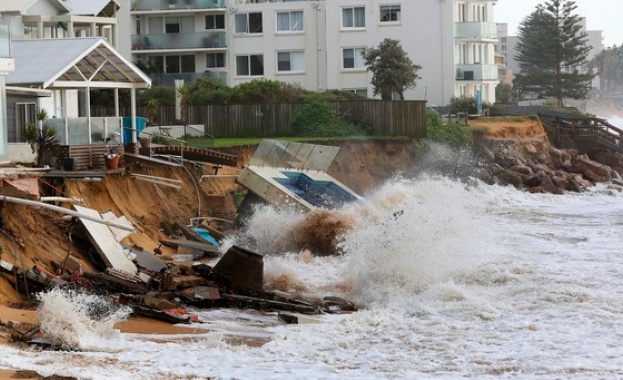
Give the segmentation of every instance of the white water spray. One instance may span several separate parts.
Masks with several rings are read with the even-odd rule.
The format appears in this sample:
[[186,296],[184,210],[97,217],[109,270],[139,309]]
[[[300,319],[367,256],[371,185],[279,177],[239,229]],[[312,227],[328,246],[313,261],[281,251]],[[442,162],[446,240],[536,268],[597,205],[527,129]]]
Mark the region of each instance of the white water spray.
[[97,346],[101,350],[102,339],[119,337],[119,331],[113,328],[115,324],[124,320],[130,315],[130,309],[125,307],[120,308],[111,304],[101,296],[56,288],[39,294],[38,297],[40,305],[37,311],[41,330],[48,338],[65,349],[89,350]]

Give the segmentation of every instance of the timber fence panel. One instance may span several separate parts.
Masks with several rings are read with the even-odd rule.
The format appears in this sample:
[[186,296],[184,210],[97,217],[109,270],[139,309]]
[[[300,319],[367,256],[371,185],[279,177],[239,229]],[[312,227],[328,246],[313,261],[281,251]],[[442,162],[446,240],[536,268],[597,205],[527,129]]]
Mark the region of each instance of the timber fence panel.
[[[194,106],[188,106],[187,124],[196,125],[204,125],[206,133],[220,138],[243,137],[277,137],[290,135],[292,131],[290,124],[297,110],[304,103],[266,103],[262,104],[237,104]],[[371,127],[371,135],[382,136],[403,136],[421,138],[426,137],[426,101],[402,101],[364,100],[333,101],[331,105],[334,112],[353,124]],[[154,121],[161,125],[175,125],[175,107],[158,107]],[[114,109],[102,107],[92,107],[92,116],[109,116],[114,114]],[[137,107],[137,117],[147,115],[147,107]],[[130,114],[130,107],[120,107],[120,114],[126,116]]]

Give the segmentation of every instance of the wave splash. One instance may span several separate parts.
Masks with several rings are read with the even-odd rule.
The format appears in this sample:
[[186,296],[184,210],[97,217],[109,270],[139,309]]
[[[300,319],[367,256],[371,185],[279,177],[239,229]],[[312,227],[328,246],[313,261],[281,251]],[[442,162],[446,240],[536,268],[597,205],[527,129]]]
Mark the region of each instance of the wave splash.
[[72,290],[56,288],[38,294],[39,306],[37,312],[40,323],[40,328],[47,338],[62,349],[81,350],[102,349],[102,340],[118,338],[121,334],[114,327],[116,323],[126,320],[132,311],[128,308],[114,305],[104,298],[98,295],[84,293]]

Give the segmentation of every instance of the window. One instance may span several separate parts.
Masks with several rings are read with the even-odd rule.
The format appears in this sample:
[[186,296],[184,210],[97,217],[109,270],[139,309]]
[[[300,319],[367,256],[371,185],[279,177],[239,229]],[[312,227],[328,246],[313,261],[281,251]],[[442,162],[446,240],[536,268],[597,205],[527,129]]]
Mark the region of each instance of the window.
[[364,51],[364,48],[344,48],[343,51],[343,69],[364,68],[365,66],[364,59],[362,55]]
[[362,97],[367,98],[367,88],[358,88],[354,89],[344,89],[344,91],[352,92],[353,93]]
[[304,51],[289,51],[285,52],[277,52],[277,72],[301,72],[305,70],[305,58]]
[[262,23],[262,13],[244,13],[240,14],[235,14],[235,32],[243,34],[258,34],[263,32]]
[[16,112],[15,129],[11,128],[8,129],[8,142],[16,143],[19,142],[26,142],[26,127],[30,124],[37,124],[36,113],[36,107],[35,103],[16,103],[15,106]]
[[507,41],[507,37],[502,37],[501,40],[502,43],[506,43]]
[[167,56],[149,56],[149,64],[156,69],[160,73],[172,74],[185,73],[195,73],[195,55],[169,55]]
[[291,11],[289,12],[277,12],[277,31],[303,31],[303,11]]
[[206,54],[206,67],[209,68],[221,68],[225,67],[225,54],[223,53],[210,53]]
[[247,55],[243,56],[236,56],[236,74],[239,76],[259,76],[264,75],[264,70],[263,55]]
[[380,7],[380,22],[396,22],[401,21],[401,5],[384,5]]
[[215,15],[209,15],[205,16],[205,29],[225,29],[225,16],[222,14],[217,14]]
[[342,8],[342,28],[365,28],[365,7],[353,7],[349,8]]
[[181,29],[181,27],[179,17],[166,17],[165,20],[165,33],[180,33]]
[[466,22],[467,20],[467,14],[466,3],[462,2],[461,3],[457,3],[457,22]]

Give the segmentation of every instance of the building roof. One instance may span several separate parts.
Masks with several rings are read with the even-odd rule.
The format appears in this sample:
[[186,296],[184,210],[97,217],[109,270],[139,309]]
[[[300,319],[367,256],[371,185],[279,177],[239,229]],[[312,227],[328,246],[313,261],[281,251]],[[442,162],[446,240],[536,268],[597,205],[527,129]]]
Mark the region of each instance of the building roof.
[[[18,11],[19,13],[23,13],[27,12],[30,8],[38,2],[43,0],[0,0],[0,12],[9,11]],[[62,12],[68,12],[69,10],[63,3],[61,0],[45,0],[54,6]]]
[[93,16],[98,16],[103,13],[105,17],[113,17],[115,11],[121,7],[117,0],[63,0],[66,7],[70,9],[70,13],[74,15]]
[[59,88],[148,88],[151,84],[151,80],[138,68],[119,54],[114,48],[101,38],[71,38],[67,39],[46,39],[18,40],[12,41],[11,49],[15,64],[15,70],[6,77],[7,85],[48,89]]

